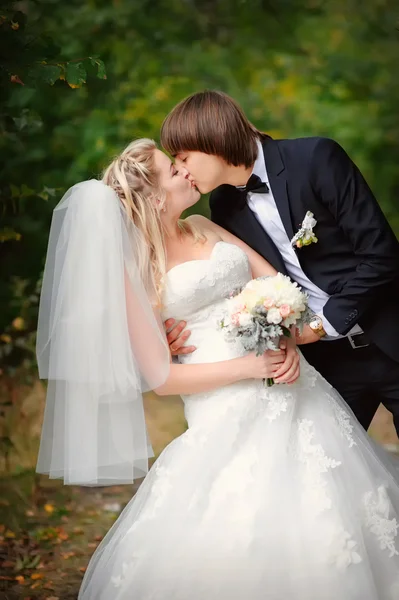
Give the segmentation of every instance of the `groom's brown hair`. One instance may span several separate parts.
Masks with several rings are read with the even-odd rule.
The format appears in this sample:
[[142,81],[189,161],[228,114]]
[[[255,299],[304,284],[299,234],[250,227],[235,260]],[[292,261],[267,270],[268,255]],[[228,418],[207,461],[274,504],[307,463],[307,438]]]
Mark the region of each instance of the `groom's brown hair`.
[[248,168],[254,164],[258,153],[256,141],[263,136],[248,119],[236,101],[223,92],[211,90],[205,90],[191,95],[176,105],[163,122],[161,130],[161,145],[173,156],[185,151],[197,151],[223,158],[228,164],[236,166],[244,165]]

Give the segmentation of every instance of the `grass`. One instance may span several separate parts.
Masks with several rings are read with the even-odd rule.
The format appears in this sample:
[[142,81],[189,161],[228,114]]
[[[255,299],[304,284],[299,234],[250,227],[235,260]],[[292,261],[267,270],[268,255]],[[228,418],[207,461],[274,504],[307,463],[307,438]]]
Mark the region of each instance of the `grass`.
[[2,562],[1,591],[0,597],[6,600],[24,600],[43,599],[76,600],[81,580],[91,555],[106,532],[113,523],[122,509],[134,494],[138,486],[116,486],[104,488],[81,488],[65,486],[60,482],[37,476],[32,470],[3,481],[6,491],[1,512],[4,519],[1,527],[0,548]]

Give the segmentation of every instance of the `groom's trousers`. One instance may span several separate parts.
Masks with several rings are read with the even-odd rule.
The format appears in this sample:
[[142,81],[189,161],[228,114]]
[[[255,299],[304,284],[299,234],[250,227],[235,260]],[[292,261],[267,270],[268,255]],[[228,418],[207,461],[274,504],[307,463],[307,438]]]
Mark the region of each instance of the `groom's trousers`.
[[353,348],[348,338],[343,338],[333,341],[322,340],[315,343],[298,346],[305,357],[340,394],[351,408],[364,428],[368,428],[379,405],[381,403],[392,413],[396,430],[399,437],[399,363],[390,358],[373,343],[363,347]]

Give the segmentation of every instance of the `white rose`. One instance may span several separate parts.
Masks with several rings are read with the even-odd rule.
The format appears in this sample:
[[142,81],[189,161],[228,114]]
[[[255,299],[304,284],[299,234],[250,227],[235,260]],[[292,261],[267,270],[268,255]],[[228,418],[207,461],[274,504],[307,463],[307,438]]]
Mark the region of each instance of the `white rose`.
[[282,320],[279,309],[277,308],[270,308],[268,312],[267,317],[267,321],[270,323],[275,324],[279,324]]
[[246,327],[250,325],[252,321],[252,318],[250,314],[245,312],[239,315],[239,322],[241,327]]
[[251,290],[256,290],[259,286],[259,282],[255,280],[251,280],[246,284],[244,289]]

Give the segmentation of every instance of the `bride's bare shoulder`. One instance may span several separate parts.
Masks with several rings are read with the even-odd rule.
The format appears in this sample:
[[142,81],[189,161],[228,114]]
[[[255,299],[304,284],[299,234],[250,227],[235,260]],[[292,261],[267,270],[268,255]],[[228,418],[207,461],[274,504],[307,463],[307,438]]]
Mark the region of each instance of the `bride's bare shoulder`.
[[199,214],[195,214],[187,217],[185,220],[189,223],[198,227],[209,228],[211,228],[212,224],[212,222],[204,216]]
[[210,233],[214,234],[217,233],[215,227],[214,223],[204,216],[199,214],[194,214],[196,215],[191,215],[184,220],[198,231],[207,237],[208,237]]
[[186,221],[199,229],[206,231],[211,231],[215,232],[221,229],[216,224],[206,217],[197,213],[186,218]]

